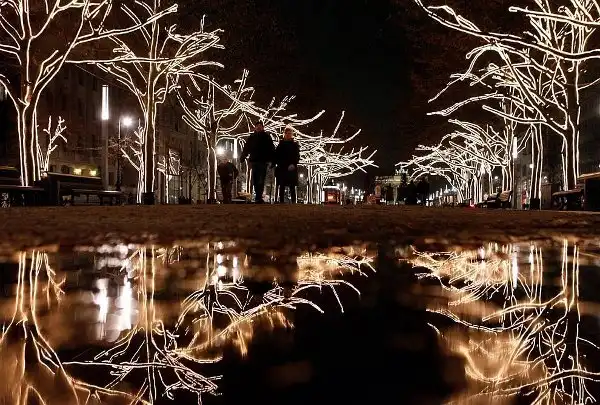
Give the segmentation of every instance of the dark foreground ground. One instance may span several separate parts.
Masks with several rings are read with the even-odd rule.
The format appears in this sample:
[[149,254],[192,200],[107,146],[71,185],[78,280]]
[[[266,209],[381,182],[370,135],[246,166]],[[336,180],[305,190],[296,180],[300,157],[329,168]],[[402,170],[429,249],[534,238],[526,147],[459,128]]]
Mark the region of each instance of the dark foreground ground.
[[18,208],[0,210],[1,251],[59,243],[64,247],[78,244],[96,244],[109,241],[171,243],[177,241],[212,237],[244,239],[268,248],[280,248],[284,246],[321,247],[357,242],[389,242],[398,244],[439,242],[462,245],[484,241],[503,241],[556,239],[566,236],[574,238],[591,238],[600,235],[600,215],[587,213],[500,211],[453,208],[438,209],[415,207],[391,207],[369,206],[354,207],[320,206],[256,206],[252,205],[214,206],[171,206],[82,207]]

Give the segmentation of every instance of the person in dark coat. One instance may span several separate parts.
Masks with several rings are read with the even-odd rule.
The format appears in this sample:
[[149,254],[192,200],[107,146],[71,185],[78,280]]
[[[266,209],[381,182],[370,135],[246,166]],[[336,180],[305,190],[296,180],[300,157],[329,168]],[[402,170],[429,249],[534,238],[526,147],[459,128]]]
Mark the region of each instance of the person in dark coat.
[[251,173],[255,197],[255,203],[264,203],[263,195],[267,171],[269,164],[273,162],[275,150],[271,136],[265,132],[263,122],[256,122],[254,133],[250,135],[242,151],[240,158],[242,160],[248,158],[251,169]]
[[417,187],[414,181],[412,179],[411,182],[408,184],[407,191],[406,205],[415,205],[417,204],[418,196],[418,192]]
[[290,187],[291,203],[296,203],[296,188],[298,184],[298,166],[300,159],[300,147],[293,137],[293,128],[287,127],[284,132],[284,137],[279,143],[276,149],[274,162],[276,165],[275,173],[278,185],[279,200],[280,204],[284,202],[285,192],[286,187]]
[[220,180],[223,197],[223,203],[228,204],[232,202],[232,188],[234,180],[236,179],[239,173],[237,169],[234,164],[226,159],[221,159],[217,166],[217,170]]

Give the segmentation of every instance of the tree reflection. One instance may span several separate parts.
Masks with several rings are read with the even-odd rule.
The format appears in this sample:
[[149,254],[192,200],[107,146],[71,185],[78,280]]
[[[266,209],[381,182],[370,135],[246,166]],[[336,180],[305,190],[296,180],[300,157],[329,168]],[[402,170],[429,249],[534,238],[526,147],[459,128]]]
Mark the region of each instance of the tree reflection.
[[[255,267],[250,274],[247,267],[248,259],[234,242],[219,242],[187,247],[168,247],[115,245],[77,251],[75,262],[77,270],[68,274],[78,280],[71,286],[52,269],[48,253],[36,251],[19,254],[15,296],[10,298],[9,310],[3,307],[1,313],[8,313],[0,341],[0,377],[0,404],[118,404],[157,403],[164,399],[174,399],[178,391],[194,394],[200,399],[204,393],[216,393],[218,376],[206,376],[206,364],[217,362],[225,345],[233,345],[244,355],[257,327],[289,326],[288,312],[303,304],[322,312],[322,307],[311,299],[310,290],[331,291],[341,306],[336,287],[353,286],[339,277],[347,273],[361,273],[370,267],[371,260],[352,250],[288,256],[288,275],[279,273],[276,264],[269,270],[264,270],[260,288],[249,288],[255,280]],[[93,341],[104,347],[85,347],[85,352],[74,355],[72,346],[63,353],[61,345],[77,335],[75,345],[86,342],[70,315],[98,325]],[[73,297],[69,288],[80,288],[80,280],[85,278],[86,292],[77,291]],[[182,289],[186,291],[185,299],[180,298]]]
[[191,343],[178,351],[182,355],[194,357],[208,349],[232,342],[244,356],[248,352],[248,341],[252,338],[255,325],[267,325],[272,328],[292,325],[285,314],[286,309],[291,310],[296,309],[298,305],[307,305],[323,313],[323,308],[309,298],[309,291],[315,289],[320,291],[327,287],[344,310],[335,287],[347,286],[359,292],[352,284],[339,277],[349,272],[364,274],[363,270],[367,268],[372,270],[371,259],[356,255],[352,249],[348,255],[340,253],[322,254],[305,254],[298,256],[286,256],[283,261],[289,264],[293,259],[294,278],[289,275],[290,266],[285,266],[278,272],[269,273],[268,262],[274,263],[277,259],[265,253],[251,255],[250,261],[255,264],[259,263],[263,272],[262,277],[256,277],[258,269],[253,269],[254,274],[247,281],[244,275],[244,263],[249,262],[247,257],[243,260],[237,255],[228,255],[221,252],[216,244],[209,244],[203,285],[184,300],[182,312],[177,324],[180,329],[185,325],[193,324],[193,337]]
[[564,240],[561,250],[560,278],[558,287],[545,278],[543,255],[548,252],[533,244],[524,248],[520,245],[500,247],[491,244],[477,251],[435,254],[415,251],[410,261],[416,267],[428,269],[419,277],[437,279],[449,298],[448,305],[429,309],[457,321],[460,328],[439,333],[456,351],[465,357],[467,375],[473,383],[469,391],[455,401],[462,403],[510,402],[518,395],[535,404],[583,404],[596,401],[587,383],[600,380],[600,374],[589,370],[590,362],[585,357],[596,356],[597,345],[582,336],[579,291],[580,269],[580,248]]
[[18,254],[17,282],[10,320],[3,324],[0,342],[0,361],[1,367],[0,403],[10,405],[24,405],[32,403],[67,405],[95,403],[120,404],[132,403],[134,398],[126,394],[116,392],[88,384],[72,377],[66,372],[62,362],[43,332],[38,315],[48,310],[60,300],[63,294],[62,287],[64,280],[60,279],[50,265],[47,254],[38,250]]

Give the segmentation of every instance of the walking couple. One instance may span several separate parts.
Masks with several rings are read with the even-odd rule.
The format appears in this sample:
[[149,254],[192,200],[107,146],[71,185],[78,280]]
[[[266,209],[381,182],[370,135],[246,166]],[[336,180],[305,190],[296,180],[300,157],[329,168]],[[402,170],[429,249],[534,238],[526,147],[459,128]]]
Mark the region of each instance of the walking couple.
[[275,174],[278,186],[278,201],[282,204],[285,200],[285,189],[289,187],[292,203],[296,203],[296,189],[298,182],[298,166],[300,159],[300,148],[298,143],[294,140],[292,128],[286,127],[283,138],[275,148],[271,136],[265,131],[263,122],[256,122],[254,131],[249,137],[243,149],[241,156],[241,160],[248,159],[250,165],[253,185],[255,196],[255,202],[259,204],[264,203],[263,195],[266,177],[269,166],[275,167]]

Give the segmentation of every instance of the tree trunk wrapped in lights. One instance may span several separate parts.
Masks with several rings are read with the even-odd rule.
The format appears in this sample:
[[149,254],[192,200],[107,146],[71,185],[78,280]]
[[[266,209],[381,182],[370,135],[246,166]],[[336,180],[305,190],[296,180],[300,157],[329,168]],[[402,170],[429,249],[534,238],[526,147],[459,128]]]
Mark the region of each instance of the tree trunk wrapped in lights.
[[127,7],[121,3],[118,8],[113,0],[83,0],[73,1],[49,0],[33,2],[29,0],[6,0],[0,2],[0,53],[11,63],[15,64],[21,81],[11,80],[8,75],[0,74],[0,86],[5,89],[16,110],[20,161],[21,182],[22,186],[30,186],[41,177],[40,162],[37,157],[40,142],[37,126],[37,107],[41,96],[45,89],[61,69],[74,50],[84,45],[94,45],[105,39],[122,37],[146,26],[164,15],[165,11],[157,11],[149,14],[147,18],[137,18],[132,24],[113,28],[108,24],[116,10],[123,10]]
[[38,142],[38,155],[37,153],[38,164],[41,172],[48,172],[49,170],[51,156],[58,146],[58,142],[62,142],[67,143],[67,139],[63,134],[67,127],[64,124],[64,119],[61,117],[58,118],[56,125],[53,130],[52,123],[52,117],[49,117],[47,127],[43,131],[46,135],[47,141],[45,142],[44,149]]
[[145,169],[143,156],[144,154],[145,128],[139,124],[137,130],[133,131],[133,134],[127,134],[120,139],[111,143],[110,148],[116,150],[117,158],[124,157],[136,171],[138,176],[136,202],[141,204],[142,198],[144,173]]

